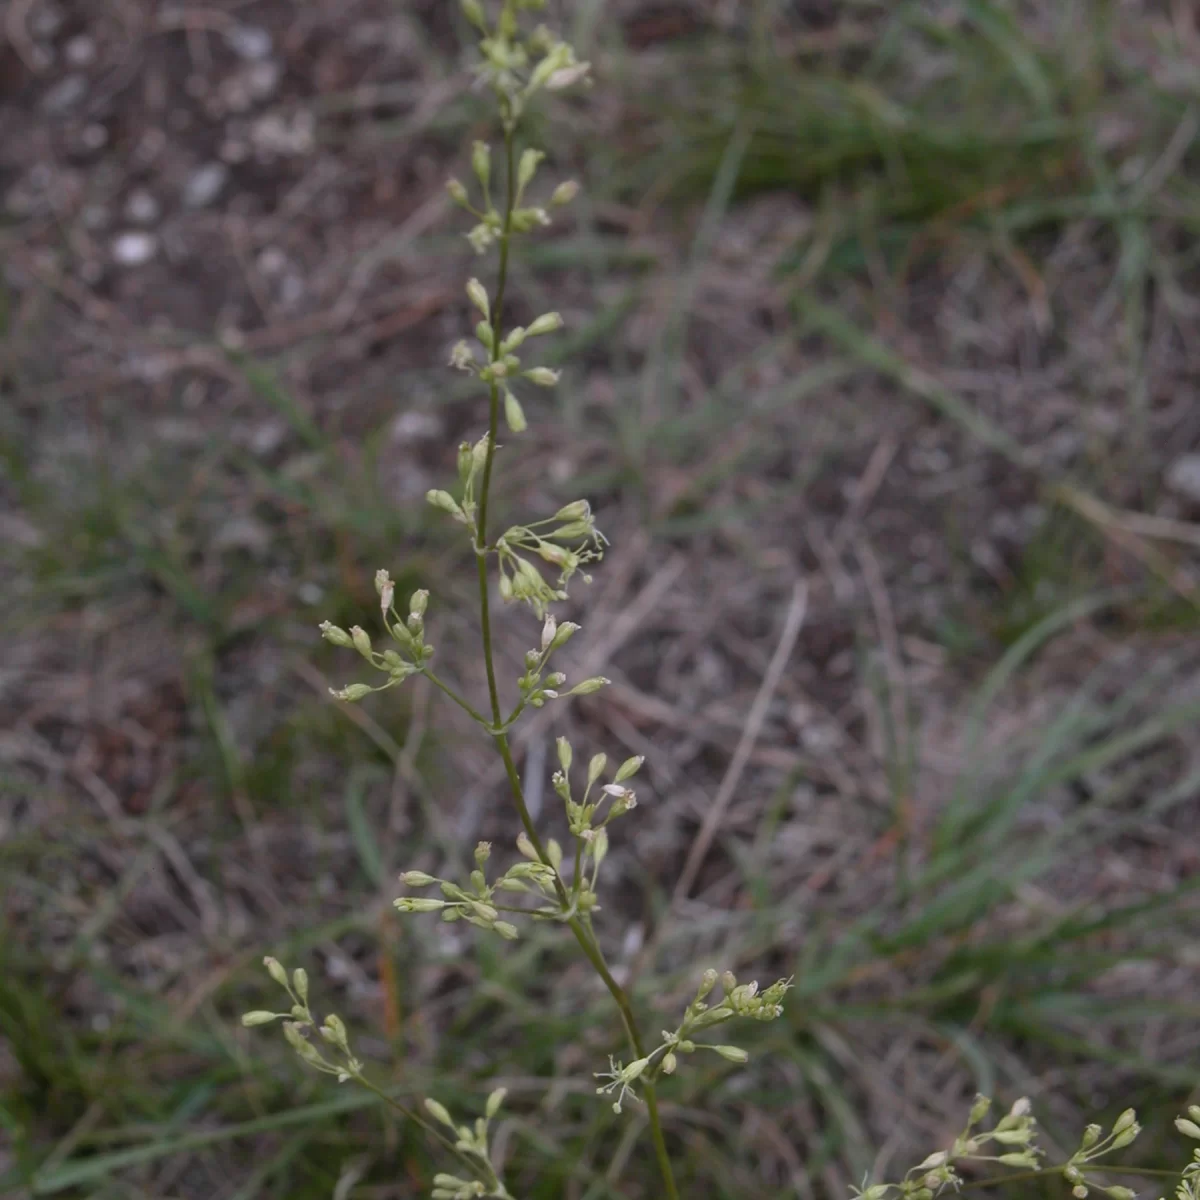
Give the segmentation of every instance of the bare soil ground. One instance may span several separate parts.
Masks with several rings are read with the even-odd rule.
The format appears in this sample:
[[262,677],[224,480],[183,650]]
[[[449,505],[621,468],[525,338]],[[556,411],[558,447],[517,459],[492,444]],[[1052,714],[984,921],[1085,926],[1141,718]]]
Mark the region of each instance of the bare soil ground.
[[[1079,5],[1085,39],[1047,5],[935,5],[910,26],[883,5],[576,4],[565,11],[598,67],[595,93],[544,117],[555,178],[579,174],[585,198],[517,267],[517,306],[567,317],[564,388],[528,399],[531,433],[501,454],[500,504],[515,516],[590,495],[613,547],[578,607],[571,674],[607,674],[614,686],[567,709],[537,715],[516,737],[531,802],[553,830],[552,740],[648,758],[644,803],[615,841],[602,934],[643,1005],[668,1024],[701,965],[797,975],[790,1020],[765,1032],[746,1075],[698,1069],[668,1094],[668,1121],[695,1195],[840,1196],[868,1170],[895,1171],[951,1136],[974,1091],[1034,1095],[1050,1138],[1070,1150],[1083,1114],[1140,1103],[1165,1120],[1195,1088],[1200,674],[1200,438],[1195,107],[1200,38],[1186,5]],[[9,0],[0,55],[0,537],[5,635],[0,653],[0,862],[5,875],[0,973],[0,1178],[22,1195],[221,1197],[422,1196],[432,1168],[412,1135],[352,1106],[312,1078],[235,1015],[263,1003],[262,953],[305,964],[384,1078],[476,1106],[489,1078],[510,1084],[517,1114],[505,1135],[522,1195],[654,1195],[653,1173],[589,1085],[616,1040],[604,1000],[550,931],[509,952],[443,927],[398,923],[390,909],[400,868],[459,867],[478,838],[509,848],[515,831],[489,745],[420,687],[351,710],[326,695],[353,667],[315,637],[318,620],[365,621],[376,566],[431,589],[440,662],[466,690],[482,686],[465,555],[422,502],[481,423],[479,401],[444,364],[469,315],[461,284],[474,265],[442,186],[489,118],[468,84],[454,4]],[[534,633],[516,613],[500,626],[510,676]]]

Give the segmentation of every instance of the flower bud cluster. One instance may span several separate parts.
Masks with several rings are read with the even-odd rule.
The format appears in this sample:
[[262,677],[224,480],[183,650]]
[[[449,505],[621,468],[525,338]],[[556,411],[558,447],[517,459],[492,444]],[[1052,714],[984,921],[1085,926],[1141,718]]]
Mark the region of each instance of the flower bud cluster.
[[535,11],[544,7],[544,0],[505,0],[494,23],[489,22],[482,0],[463,0],[464,13],[481,34],[480,46],[482,61],[476,69],[480,78],[493,88],[499,100],[502,118],[509,127],[516,123],[528,102],[539,90],[562,91],[587,80],[590,64],[578,61],[571,46],[557,37],[544,25],[538,25],[531,33],[523,35],[518,23],[518,13],[523,10]]
[[454,1148],[466,1163],[477,1172],[478,1178],[469,1179],[443,1172],[434,1175],[431,1200],[473,1200],[477,1197],[492,1197],[496,1200],[512,1200],[492,1162],[489,1141],[489,1125],[500,1111],[507,1089],[497,1088],[490,1093],[486,1103],[485,1116],[476,1119],[473,1125],[457,1124],[445,1106],[431,1098],[425,1099],[424,1106],[431,1117],[449,1130],[454,1140]]
[[[527,603],[540,618],[544,618],[550,604],[568,598],[567,586],[572,576],[584,566],[600,560],[607,540],[596,527],[588,502],[581,499],[558,510],[552,518],[530,524],[510,527],[495,543],[500,572],[499,590],[503,600]],[[530,558],[535,557],[559,569],[558,579],[552,587]],[[582,690],[573,689],[574,694],[586,694],[603,683]],[[590,582],[590,575],[581,573],[585,582]]]
[[[559,769],[552,777],[553,788],[564,802],[570,833],[587,844],[592,845],[610,822],[637,807],[636,793],[625,785],[625,781],[635,776],[645,760],[640,755],[627,759],[619,766],[612,781],[595,788],[606,768],[608,758],[602,753],[595,755],[589,762],[585,789],[579,800],[574,799],[570,778],[573,751],[566,738],[560,737],[557,742]],[[601,820],[597,821],[599,811],[606,803],[608,807]],[[594,787],[598,793],[593,800]]]
[[337,646],[355,649],[366,662],[386,677],[385,682],[377,686],[355,683],[339,689],[329,689],[338,700],[355,702],[374,692],[384,691],[421,672],[434,654],[434,647],[424,641],[424,616],[428,603],[428,592],[422,589],[411,594],[409,616],[402,621],[394,606],[394,585],[387,571],[380,568],[374,578],[385,628],[398,648],[376,651],[369,635],[358,625],[347,631],[324,620],[319,627],[324,639]]
[[[399,912],[440,912],[443,921],[450,922],[461,920],[480,928],[494,932],[506,940],[515,940],[519,935],[518,927],[501,918],[501,913],[522,911],[497,904],[495,892],[529,892],[535,889],[546,897],[555,897],[556,869],[540,861],[535,853],[510,867],[501,877],[489,884],[484,868],[491,854],[491,845],[480,841],[474,852],[476,866],[469,876],[469,886],[465,887],[418,870],[405,871],[399,878],[406,886],[417,888],[438,886],[444,898],[401,897],[393,904]],[[559,907],[532,910],[531,915],[559,917]]]
[[[957,1189],[963,1182],[954,1169],[957,1162],[990,1162],[1017,1169],[1038,1170],[1044,1153],[1036,1144],[1037,1127],[1028,1098],[1019,1098],[990,1131],[977,1128],[991,1109],[991,1100],[979,1095],[971,1109],[967,1125],[948,1150],[937,1151],[908,1171],[903,1180],[854,1189],[859,1200],[932,1200],[947,1189]],[[1107,1137],[1102,1138],[1100,1125],[1089,1125],[1085,1130],[1078,1149],[1064,1165],[1052,1169],[1061,1172],[1076,1200],[1084,1200],[1093,1189],[1115,1200],[1136,1200],[1133,1190],[1119,1185],[1101,1185],[1086,1173],[1089,1164],[1102,1155],[1129,1145],[1141,1132],[1133,1109],[1127,1109],[1118,1117]],[[1200,1200],[1181,1195],[1179,1200]]]
[[[740,985],[731,971],[722,973],[710,968],[704,973],[694,998],[685,1011],[682,1023],[673,1031],[663,1030],[661,1044],[648,1055],[624,1067],[610,1059],[610,1072],[597,1073],[596,1078],[603,1081],[596,1089],[599,1094],[616,1094],[613,1109],[619,1113],[626,1098],[637,1098],[632,1086],[639,1078],[651,1083],[661,1075],[672,1075],[678,1066],[678,1054],[689,1054],[704,1050],[712,1052],[733,1063],[742,1064],[748,1060],[748,1053],[739,1046],[694,1041],[694,1034],[740,1017],[764,1021],[776,1020],[783,1012],[782,1001],[793,984],[790,979],[780,979],[761,992],[756,981]],[[723,987],[723,997],[717,1004],[710,1004],[708,999],[719,981]]]
[[[345,1024],[338,1015],[331,1013],[319,1024],[309,1008],[307,972],[298,967],[289,978],[287,970],[275,958],[268,956],[263,961],[270,977],[286,990],[291,1004],[288,1013],[257,1010],[242,1014],[242,1024],[246,1027],[261,1026],[281,1019],[285,1039],[303,1063],[318,1071],[335,1076],[339,1082],[361,1077],[363,1064],[351,1053]],[[323,1053],[316,1040],[318,1036],[324,1044]]]

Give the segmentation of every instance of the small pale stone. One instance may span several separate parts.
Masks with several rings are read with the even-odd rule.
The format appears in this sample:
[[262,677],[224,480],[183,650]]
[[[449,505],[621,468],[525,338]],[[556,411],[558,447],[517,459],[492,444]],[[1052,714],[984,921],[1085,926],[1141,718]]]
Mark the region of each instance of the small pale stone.
[[95,41],[84,33],[70,38],[65,47],[65,56],[68,63],[76,67],[84,67],[94,62],[97,54]]
[[126,201],[124,212],[127,219],[137,224],[151,224],[158,219],[162,208],[154,195],[144,188],[138,188],[131,192]]
[[193,171],[184,185],[183,194],[183,203],[187,208],[197,209],[206,207],[215,201],[225,186],[229,175],[228,167],[223,163],[215,161],[204,164]]
[[153,259],[158,250],[158,239],[149,232],[131,231],[119,235],[113,240],[112,251],[114,260],[121,266],[134,267],[146,264]]
[[66,76],[48,90],[42,98],[42,107],[45,112],[52,115],[59,115],[75,107],[85,97],[87,90],[87,82],[84,76],[76,74]]
[[264,60],[272,51],[273,41],[269,32],[259,27],[244,25],[235,25],[226,31],[226,40],[232,50],[238,57],[250,61]]
[[1191,453],[1179,457],[1171,464],[1166,473],[1165,480],[1167,487],[1194,503],[1200,503],[1200,453]]

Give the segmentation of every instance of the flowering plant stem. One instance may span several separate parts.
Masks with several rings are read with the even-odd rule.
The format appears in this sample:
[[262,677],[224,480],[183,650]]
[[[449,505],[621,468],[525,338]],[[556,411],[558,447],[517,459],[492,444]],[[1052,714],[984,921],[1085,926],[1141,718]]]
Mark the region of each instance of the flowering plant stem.
[[[482,643],[492,716],[491,735],[504,765],[512,797],[525,832],[542,862],[550,866],[550,859],[537,832],[525,800],[522,784],[514,761],[504,722],[496,677],[491,626],[490,588],[487,567],[487,528],[491,481],[500,411],[500,389],[494,378],[489,387],[489,422],[486,454],[482,475],[475,538]],[[647,1056],[630,999],[612,974],[587,918],[575,914],[566,922],[584,954],[609,991],[619,1011],[631,1049],[638,1060]],[[516,180],[514,133],[508,122],[504,130],[504,153],[506,172],[506,204],[499,244],[499,269],[493,307],[493,325],[497,332],[502,329],[502,315],[507,285],[509,253]],[[666,1144],[653,1083],[646,1082],[644,1092],[651,1135],[668,1200],[678,1200],[678,1193]],[[566,908],[570,899],[556,873],[555,882],[559,900]],[[493,342],[492,363],[500,359],[498,335]]]

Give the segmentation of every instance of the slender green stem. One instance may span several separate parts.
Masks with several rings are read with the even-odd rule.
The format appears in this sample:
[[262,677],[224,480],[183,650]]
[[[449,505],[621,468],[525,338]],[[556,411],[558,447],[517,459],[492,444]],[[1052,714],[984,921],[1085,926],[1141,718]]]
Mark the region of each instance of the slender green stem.
[[418,1125],[433,1139],[440,1143],[450,1154],[456,1158],[489,1189],[488,1195],[504,1200],[512,1200],[511,1196],[498,1176],[489,1160],[473,1152],[467,1153],[462,1151],[434,1125],[420,1114],[399,1102],[361,1073],[355,1073],[352,1078],[403,1116]]
[[[534,826],[511,751],[502,714],[494,664],[487,565],[487,529],[491,479],[499,417],[499,387],[493,379],[489,389],[489,418],[488,439],[479,497],[475,536],[482,639],[492,721],[480,721],[490,732],[503,761],[510,788],[524,831],[543,864],[550,860]],[[567,922],[578,944],[609,991],[619,1011],[630,1044],[637,1058],[647,1056],[630,1000],[610,970],[588,922],[576,915]],[[506,123],[504,136],[507,192],[503,231],[500,240],[498,281],[490,313],[493,332],[492,362],[498,361],[502,332],[502,316],[508,277],[509,252],[516,187],[515,145],[512,127]],[[667,1200],[679,1199],[662,1127],[654,1085],[648,1082],[644,1086],[650,1127]],[[569,907],[569,896],[556,871],[555,886],[561,904]]]
[[424,676],[455,703],[465,711],[478,723],[490,730],[491,724],[487,717],[480,713],[453,689],[427,668],[422,671]]
[[[961,1191],[983,1189],[1056,1176],[1061,1176],[1062,1166],[1037,1169],[1004,1175],[997,1175],[991,1178],[969,1182],[962,1185]],[[1090,1164],[1084,1172],[1085,1176],[1090,1172],[1105,1174],[1140,1176],[1151,1178],[1178,1178],[1183,1172],[1164,1169],[1129,1167],[1112,1164]]]

